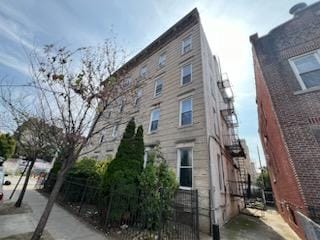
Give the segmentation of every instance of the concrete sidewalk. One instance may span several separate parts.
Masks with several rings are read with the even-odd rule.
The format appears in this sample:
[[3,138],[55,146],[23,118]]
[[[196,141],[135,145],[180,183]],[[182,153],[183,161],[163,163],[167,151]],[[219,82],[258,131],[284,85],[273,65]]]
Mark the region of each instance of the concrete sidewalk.
[[[106,238],[102,233],[97,231],[87,224],[80,221],[71,214],[56,204],[52,211],[47,224],[46,229],[55,240],[105,240]],[[34,230],[37,223],[44,209],[47,199],[32,188],[35,184],[35,180],[32,178],[25,196],[24,202],[31,206],[32,212],[28,213],[9,215],[0,215],[0,238],[11,235],[35,231]],[[15,177],[10,179],[14,184],[4,187],[5,199],[9,197],[12,189],[17,178]],[[14,199],[18,197],[19,190],[15,195]]]

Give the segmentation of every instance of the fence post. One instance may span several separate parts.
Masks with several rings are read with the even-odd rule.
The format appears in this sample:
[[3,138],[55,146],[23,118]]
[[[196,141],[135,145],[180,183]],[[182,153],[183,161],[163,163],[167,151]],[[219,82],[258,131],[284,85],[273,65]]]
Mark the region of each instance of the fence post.
[[212,227],[213,234],[212,235],[213,238],[211,239],[216,240],[220,240],[220,238],[219,225],[217,224],[213,224]]
[[86,182],[81,198],[78,214],[79,213],[80,214],[81,213],[82,205],[83,205],[84,199],[86,195],[87,188],[88,186],[89,181],[87,178]]
[[68,197],[66,197],[70,188],[71,182],[65,181],[64,183],[68,184],[67,185],[64,190],[65,190],[64,193],[62,200],[62,202],[65,202],[67,198]]
[[163,213],[162,212],[163,208],[162,204],[163,196],[163,190],[164,189],[160,188],[160,196],[159,211],[159,221],[158,236],[158,240],[161,240],[161,236],[162,224],[162,217]]
[[109,203],[108,201],[108,206],[105,219],[104,228],[106,231],[109,216],[111,208],[112,201],[113,197],[113,191],[111,191],[110,194]]
[[195,193],[195,199],[196,197],[195,201],[196,205],[195,203],[196,207],[195,205],[196,209],[196,235],[198,240],[200,239],[199,224],[199,211],[198,196],[198,191],[196,188]]

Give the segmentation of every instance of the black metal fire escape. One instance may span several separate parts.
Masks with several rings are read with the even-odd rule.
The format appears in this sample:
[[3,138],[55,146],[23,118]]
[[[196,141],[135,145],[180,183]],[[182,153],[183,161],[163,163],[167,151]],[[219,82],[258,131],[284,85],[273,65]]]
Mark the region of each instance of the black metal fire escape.
[[[222,77],[221,81],[218,82],[218,86],[223,99],[225,108],[221,109],[221,115],[226,124],[228,129],[228,133],[226,136],[229,140],[227,144],[224,145],[226,155],[231,159],[235,168],[239,169],[239,165],[238,158],[242,157],[246,157],[245,153],[240,141],[237,130],[238,126],[238,119],[235,111],[234,104],[234,98],[232,90],[228,77],[225,73]],[[229,181],[230,191],[230,195],[237,197],[244,197],[245,195],[243,183],[241,182],[242,177],[240,174],[240,181]]]

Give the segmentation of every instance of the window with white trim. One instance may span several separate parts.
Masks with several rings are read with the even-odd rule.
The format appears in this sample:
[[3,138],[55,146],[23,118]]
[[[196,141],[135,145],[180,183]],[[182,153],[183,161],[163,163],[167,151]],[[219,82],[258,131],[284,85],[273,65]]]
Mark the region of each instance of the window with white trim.
[[142,88],[141,90],[140,88],[136,90],[136,96],[134,102],[135,106],[139,105],[142,95]]
[[159,67],[161,67],[165,66],[166,62],[166,55],[167,54],[163,53],[161,54],[160,54],[158,62]]
[[192,188],[193,170],[193,149],[190,147],[186,147],[184,148],[179,148],[178,151],[178,175],[180,188],[186,188],[190,189]]
[[112,135],[113,138],[116,138],[118,134],[118,124],[117,124],[113,126]]
[[183,54],[189,52],[192,48],[192,35],[189,35],[189,36],[183,39],[182,42],[182,51],[181,53]]
[[302,89],[306,89],[318,86],[320,86],[320,57],[319,52],[313,52],[313,53],[297,57],[290,59],[290,63],[298,80],[300,84]]
[[143,66],[140,70],[140,77],[146,77],[147,73],[147,66]]
[[163,86],[163,80],[159,78],[160,79],[156,79],[155,81],[154,92],[154,97],[157,97],[161,95]]
[[192,80],[192,64],[190,64],[183,66],[181,69],[181,84],[182,86],[187,84],[191,82]]
[[132,80],[131,77],[128,77],[124,79],[123,82],[123,87],[126,88],[130,86]]
[[192,124],[192,98],[186,98],[188,99],[181,100],[180,103],[180,126],[183,126]]
[[101,135],[100,140],[100,144],[103,143],[104,137],[104,135]]
[[123,99],[120,99],[119,108],[119,113],[122,113],[124,109],[125,103]]
[[160,108],[156,108],[158,109],[155,109],[151,111],[149,127],[149,131],[150,133],[152,132],[156,132],[158,128],[158,126],[160,115]]
[[144,161],[143,168],[145,168],[147,166],[148,162],[151,158],[150,159],[150,154],[152,150],[152,148],[150,147],[145,147],[144,154]]

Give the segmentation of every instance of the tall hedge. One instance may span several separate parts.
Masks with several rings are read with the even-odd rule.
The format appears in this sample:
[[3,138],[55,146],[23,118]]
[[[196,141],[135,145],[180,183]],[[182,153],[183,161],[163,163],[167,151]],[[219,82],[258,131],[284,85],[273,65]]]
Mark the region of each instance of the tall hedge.
[[136,133],[136,125],[134,119],[131,119],[128,124],[126,128],[118,148],[117,154],[108,167],[105,177],[102,183],[105,192],[116,191],[134,195],[136,194],[138,187],[138,177],[141,173],[143,168],[144,148],[143,135],[143,130],[140,125]]

